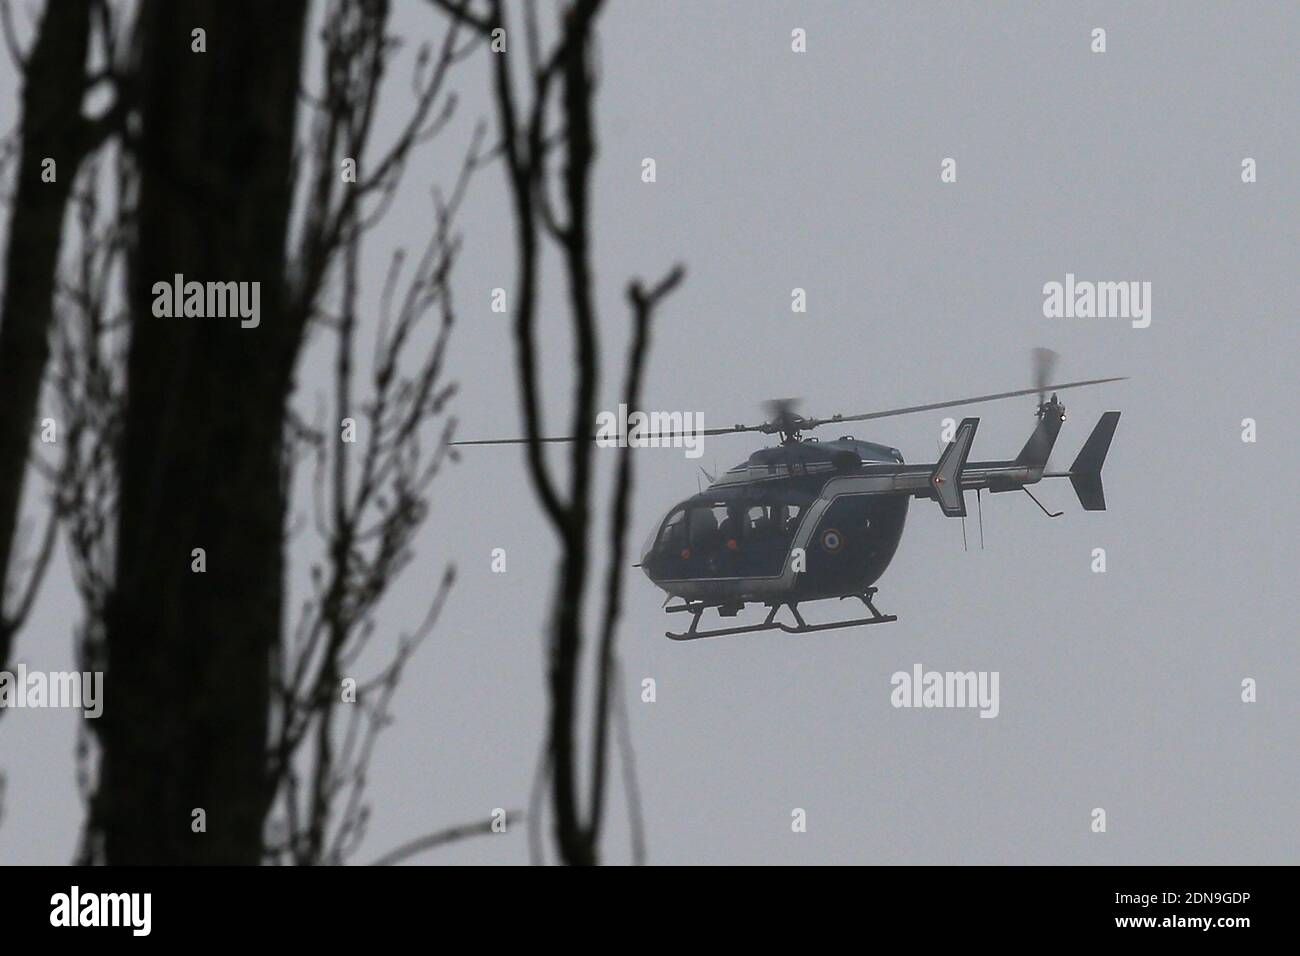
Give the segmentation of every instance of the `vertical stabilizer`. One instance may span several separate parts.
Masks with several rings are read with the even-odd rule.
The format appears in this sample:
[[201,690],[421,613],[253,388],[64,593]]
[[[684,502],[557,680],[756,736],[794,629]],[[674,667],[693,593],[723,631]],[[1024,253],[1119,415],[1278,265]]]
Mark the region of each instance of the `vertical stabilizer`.
[[1106,508],[1101,470],[1120,416],[1120,412],[1112,411],[1102,415],[1071,467],[1069,473],[1071,482],[1083,508],[1089,511],[1100,511]]

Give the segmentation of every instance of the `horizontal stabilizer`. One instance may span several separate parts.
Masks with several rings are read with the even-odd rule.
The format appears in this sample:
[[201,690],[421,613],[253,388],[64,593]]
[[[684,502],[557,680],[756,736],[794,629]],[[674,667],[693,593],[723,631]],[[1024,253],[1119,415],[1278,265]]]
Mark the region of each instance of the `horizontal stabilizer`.
[[1083,508],[1089,511],[1100,511],[1106,508],[1101,471],[1121,413],[1112,410],[1102,415],[1071,467],[1069,473],[1071,482]]
[[952,440],[942,454],[931,476],[930,483],[940,508],[947,517],[965,517],[966,511],[961,485],[961,473],[965,466],[979,422],[979,418],[964,418],[958,427]]

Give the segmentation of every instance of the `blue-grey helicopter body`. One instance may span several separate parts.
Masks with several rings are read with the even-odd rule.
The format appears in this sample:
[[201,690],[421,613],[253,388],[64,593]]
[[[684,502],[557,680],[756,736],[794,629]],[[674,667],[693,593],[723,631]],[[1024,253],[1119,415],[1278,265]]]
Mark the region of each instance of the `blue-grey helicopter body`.
[[[754,432],[779,436],[779,445],[755,451],[747,460],[712,480],[707,488],[675,504],[655,525],[641,552],[639,566],[651,581],[681,603],[666,609],[693,615],[688,631],[666,635],[681,640],[776,629],[796,633],[895,621],[874,607],[875,586],[896,554],[912,498],[934,500],[947,517],[966,517],[966,491],[998,493],[1025,489],[1045,478],[1069,478],[1084,510],[1105,510],[1101,470],[1121,413],[1104,412],[1068,471],[1048,471],[1048,460],[1066,415],[1056,391],[1120,380],[1111,378],[1047,385],[1047,371],[1055,354],[1036,349],[1038,384],[1033,388],[865,414],[817,419],[798,416],[789,400],[773,403],[773,417],[763,424],[706,430],[703,436]],[[1015,459],[985,461],[968,460],[980,419],[963,418],[936,463],[908,464],[896,448],[847,436],[825,442],[803,436],[810,429],[1033,394],[1039,397],[1034,430]],[[821,624],[807,624],[798,610],[800,603],[829,599],[860,599],[871,615]],[[699,631],[702,613],[713,608],[722,617],[734,617],[750,602],[769,609],[763,623]],[[775,620],[781,608],[789,608],[795,624]]]

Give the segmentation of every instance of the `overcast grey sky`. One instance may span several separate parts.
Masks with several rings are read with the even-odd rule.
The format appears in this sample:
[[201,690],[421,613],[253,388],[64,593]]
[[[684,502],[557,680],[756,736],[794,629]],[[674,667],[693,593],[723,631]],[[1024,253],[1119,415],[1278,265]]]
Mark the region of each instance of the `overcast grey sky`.
[[[1028,386],[1031,346],[1061,351],[1061,378],[1131,375],[1131,381],[1061,395],[1070,412],[1053,462],[1066,467],[1102,410],[1124,412],[1105,471],[1107,513],[1083,513],[1065,481],[1034,489],[1065,517],[1049,522],[1024,495],[984,497],[985,549],[963,552],[960,524],[915,501],[899,553],[880,583],[879,606],[898,623],[805,636],[767,634],[677,645],[664,639],[663,594],[630,568],[621,648],[652,863],[1289,863],[1300,849],[1297,549],[1295,400],[1300,129],[1300,8],[1293,4],[1041,4],[614,2],[602,19],[594,248],[606,372],[601,407],[614,409],[628,323],[624,284],[684,261],[688,278],[657,315],[645,407],[703,413],[706,427],[759,420],[763,399],[799,394],[806,414],[852,413]],[[515,448],[473,448],[440,481],[418,556],[380,618],[392,635],[419,615],[447,560],[461,573],[441,626],[409,668],[371,774],[373,821],[359,863],[418,833],[525,805],[546,716],[542,634],[556,554]],[[501,170],[479,176],[460,220],[466,247],[455,278],[459,315],[452,352],[462,438],[520,434],[508,320],[489,311],[490,289],[513,284],[511,230]],[[82,815],[73,780],[76,715],[14,710],[0,723],[0,768],[8,778],[0,862],[64,862],[72,856]],[[418,161],[375,243],[372,296],[389,247],[422,243],[431,226],[426,183],[447,176],[475,116],[488,115],[486,54],[459,72],[460,124]],[[918,662],[928,669],[1000,671],[1000,714],[892,708],[889,676]],[[1152,325],[1139,331],[1122,319],[1044,319],[1042,286],[1070,273],[1081,279],[1152,282]],[[55,568],[16,652],[33,669],[71,668],[76,599],[62,565]],[[671,448],[638,451],[633,541],[697,486],[697,464]],[[546,410],[554,434],[567,417],[570,360],[558,275],[549,276],[543,320]],[[1034,423],[1032,399],[953,411],[982,416],[974,458],[1014,457]],[[853,428],[854,435],[899,447],[910,462],[934,459],[942,414],[925,413]],[[528,859],[525,834],[514,828],[422,857],[427,862],[518,863]],[[708,440],[701,463],[726,469],[764,443],[744,435]],[[396,0],[397,23],[412,41],[442,28],[426,3]],[[605,857],[629,858],[621,789],[616,785]],[[13,125],[17,89],[8,59],[0,67],[0,122]],[[397,67],[385,121],[395,126],[410,86]],[[310,361],[302,380],[308,395],[326,380]],[[506,548],[508,573],[490,573],[492,548]],[[808,313],[790,312],[792,288],[807,289]],[[657,703],[639,701],[642,678],[657,680]],[[1258,419],[1258,443],[1241,442],[1244,417]],[[1092,808],[1106,808],[1107,833],[1090,832]],[[791,53],[791,29],[807,30],[807,53]],[[1257,160],[1258,182],[1241,182],[1242,158]],[[642,158],[656,159],[657,183],[640,181]],[[943,158],[957,160],[957,182],[940,183]],[[1258,681],[1258,703],[1240,701],[1245,677]],[[807,833],[790,832],[794,807],[807,810]],[[1107,549],[1107,573],[1089,570],[1096,547]],[[1106,53],[1090,52],[1095,27],[1106,29]],[[615,452],[598,455],[605,490]]]

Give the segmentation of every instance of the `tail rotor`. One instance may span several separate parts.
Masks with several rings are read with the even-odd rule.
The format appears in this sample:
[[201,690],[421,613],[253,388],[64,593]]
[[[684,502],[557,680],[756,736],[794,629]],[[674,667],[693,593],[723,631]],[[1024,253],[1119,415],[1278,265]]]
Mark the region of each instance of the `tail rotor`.
[[1059,358],[1059,354],[1051,349],[1038,347],[1031,350],[1034,384],[1038,394],[1038,402],[1041,407],[1047,400],[1046,392],[1054,370]]

